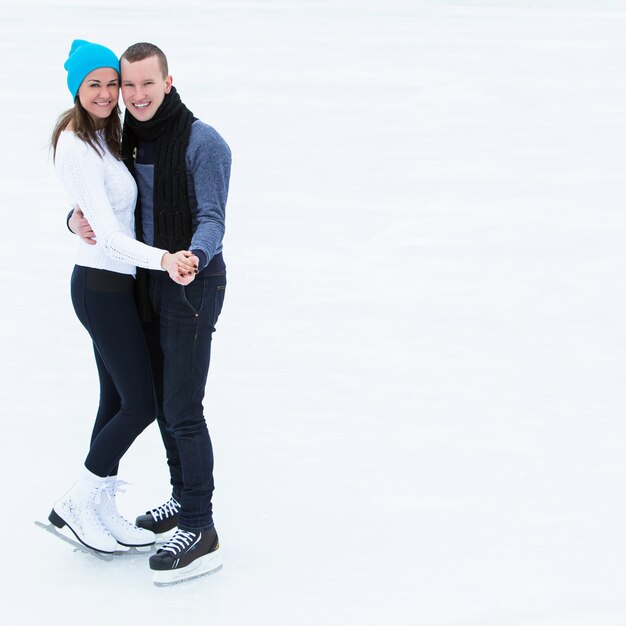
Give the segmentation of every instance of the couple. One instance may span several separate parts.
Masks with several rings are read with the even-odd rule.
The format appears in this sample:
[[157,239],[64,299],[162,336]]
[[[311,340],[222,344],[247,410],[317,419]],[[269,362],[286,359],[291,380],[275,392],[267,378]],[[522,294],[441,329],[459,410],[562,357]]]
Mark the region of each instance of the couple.
[[[213,454],[202,406],[210,358],[211,338],[224,301],[226,274],[222,245],[231,160],[229,147],[215,130],[194,117],[174,89],[164,53],[148,42],[131,45],[119,59],[109,48],[87,41],[74,40],[65,67],[74,107],[60,116],[52,136],[55,167],[74,208],[67,226],[80,236],[71,283],[71,295],[76,314],[92,339],[100,384],[100,402],[84,467],[72,488],[54,506],[48,520],[58,528],[68,527],[82,544],[103,553],[155,544],[155,536],[177,527],[176,534],[149,559],[155,583],[165,584],[219,569],[218,538],[212,519]],[[141,516],[132,524],[117,512],[115,497],[119,461],[137,437],[156,418],[164,441],[173,492],[169,501]],[[126,110],[122,128],[118,103],[120,87]]]

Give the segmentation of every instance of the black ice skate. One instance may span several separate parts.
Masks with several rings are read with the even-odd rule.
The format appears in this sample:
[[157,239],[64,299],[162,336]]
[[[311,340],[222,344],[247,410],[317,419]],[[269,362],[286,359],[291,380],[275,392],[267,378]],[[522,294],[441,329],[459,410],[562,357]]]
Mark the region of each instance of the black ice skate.
[[164,586],[215,572],[222,567],[219,551],[219,540],[214,527],[210,529],[199,533],[178,529],[173,538],[169,541],[149,559],[150,567],[153,571],[153,583],[158,586]]
[[178,513],[180,509],[180,503],[172,496],[169,501],[162,505],[147,512],[143,515],[137,517],[135,524],[138,527],[150,530],[157,536],[157,540],[159,539],[158,535],[161,535],[177,527],[178,523]]

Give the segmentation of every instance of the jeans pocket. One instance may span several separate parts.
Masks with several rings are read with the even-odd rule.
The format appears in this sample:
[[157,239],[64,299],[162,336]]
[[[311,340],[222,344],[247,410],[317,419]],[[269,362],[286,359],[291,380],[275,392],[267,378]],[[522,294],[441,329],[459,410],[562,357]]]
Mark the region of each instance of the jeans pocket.
[[222,310],[223,305],[225,296],[226,285],[219,285],[216,289],[214,305],[213,326],[215,326]]
[[195,315],[199,315],[202,309],[204,298],[204,281],[198,281],[194,280],[188,285],[184,286],[180,286],[183,300],[186,304],[193,312]]

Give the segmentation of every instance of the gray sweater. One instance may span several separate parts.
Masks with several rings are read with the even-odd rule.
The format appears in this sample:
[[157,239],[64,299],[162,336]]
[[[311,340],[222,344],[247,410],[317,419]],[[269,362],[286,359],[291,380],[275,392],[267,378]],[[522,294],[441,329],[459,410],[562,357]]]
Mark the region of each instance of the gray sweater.
[[[231,163],[231,153],[229,147],[215,129],[197,119],[192,125],[186,155],[188,194],[191,213],[193,234],[190,248],[200,260],[199,271],[206,269],[205,275],[225,272],[225,267],[222,256],[222,242],[225,230],[225,210],[228,193]],[[140,141],[137,148],[135,167],[139,195],[141,200],[142,214],[142,240],[149,245],[153,245],[154,239],[153,193],[154,177],[154,166],[156,155],[156,142],[144,142]]]

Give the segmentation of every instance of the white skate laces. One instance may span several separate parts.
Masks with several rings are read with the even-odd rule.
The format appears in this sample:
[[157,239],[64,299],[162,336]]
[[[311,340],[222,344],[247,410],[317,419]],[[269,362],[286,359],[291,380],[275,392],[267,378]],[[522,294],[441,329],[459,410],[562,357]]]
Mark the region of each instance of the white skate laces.
[[97,509],[106,498],[100,485],[96,485],[89,487],[76,483],[68,493],[55,503],[49,519],[57,529],[68,528],[81,543],[89,548],[99,551],[111,553],[117,549],[117,542],[100,518]]
[[150,513],[155,521],[160,521],[177,515],[180,509],[180,505],[172,496],[169,501],[162,505],[156,508],[151,510]]
[[125,493],[126,491],[125,486],[130,484],[132,484],[124,480],[117,479],[111,480],[106,483],[108,487],[110,495],[115,495],[119,492],[120,493]]
[[117,509],[115,495],[123,481],[109,480],[106,485],[101,497],[101,502],[97,509],[97,514],[107,530],[121,546],[128,547],[144,547],[154,543],[154,535],[151,531],[140,528],[124,517]]
[[[106,513],[114,518],[119,523],[131,529],[137,530],[137,526],[121,515],[121,514],[117,509],[115,498],[116,494],[125,492],[124,486],[130,484],[126,481],[120,480],[108,481],[106,486],[103,490],[103,494],[98,497],[102,498],[108,496],[108,501],[102,501],[103,508],[106,507]],[[98,509],[102,512],[102,507]]]
[[178,529],[175,534],[160,550],[172,552],[171,553],[175,556],[188,548],[200,539],[201,535],[200,533],[195,533]]
[[99,531],[103,531],[108,534],[108,530],[99,517],[97,513],[97,508],[101,505],[104,488],[100,487],[96,487],[89,492],[86,501],[86,507],[74,498],[71,494],[66,496],[65,505],[72,518],[75,525],[84,532],[90,527]]

